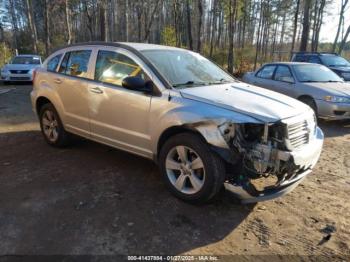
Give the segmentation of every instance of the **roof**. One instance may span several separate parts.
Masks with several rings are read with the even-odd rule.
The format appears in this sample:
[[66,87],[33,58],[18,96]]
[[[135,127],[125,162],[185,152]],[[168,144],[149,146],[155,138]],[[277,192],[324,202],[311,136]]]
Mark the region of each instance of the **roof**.
[[69,45],[60,47],[54,50],[53,52],[70,47],[85,46],[108,46],[123,47],[129,49],[130,51],[135,50],[141,52],[139,51],[150,50],[161,50],[159,49],[168,50],[185,50],[180,48],[169,46],[153,44],[144,43],[128,42],[110,42],[96,41],[93,41],[89,42],[76,43]]
[[127,42],[118,42],[121,44],[126,45],[135,49],[139,51],[150,50],[158,50],[162,49],[171,50],[183,50],[183,49],[171,46],[160,45],[154,44],[143,43]]
[[18,54],[20,55],[16,55],[16,57],[39,57],[40,59],[40,55],[28,54]]
[[333,52],[292,52],[296,55],[327,55],[338,56],[338,54]]
[[[270,62],[272,63],[267,63],[263,65],[272,65],[274,64],[279,65],[277,64],[286,65],[310,65],[310,63],[304,62]],[[311,64],[314,65],[316,64]]]

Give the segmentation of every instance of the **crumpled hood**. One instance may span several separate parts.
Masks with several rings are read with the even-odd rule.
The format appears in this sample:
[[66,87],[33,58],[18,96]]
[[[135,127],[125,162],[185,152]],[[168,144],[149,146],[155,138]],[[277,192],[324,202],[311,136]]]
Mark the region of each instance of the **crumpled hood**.
[[192,88],[187,88],[180,91],[182,96],[186,98],[211,104],[245,114],[264,122],[273,122],[302,114],[311,109],[302,102],[279,93],[262,88],[240,82],[220,85],[201,86]]
[[308,86],[305,88],[311,87],[320,89],[324,91],[325,91],[331,95],[344,96],[350,96],[350,83],[342,82],[324,83],[318,82],[313,82],[309,83],[302,83],[306,86]]
[[40,66],[41,65],[35,64],[6,64],[3,68],[3,69],[10,70],[29,70]]

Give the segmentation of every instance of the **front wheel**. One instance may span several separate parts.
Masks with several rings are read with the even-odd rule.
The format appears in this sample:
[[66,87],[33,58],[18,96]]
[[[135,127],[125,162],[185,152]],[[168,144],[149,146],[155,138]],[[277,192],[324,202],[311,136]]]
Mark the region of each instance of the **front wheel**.
[[185,201],[193,203],[202,203],[210,200],[219,192],[224,182],[225,176],[225,169],[223,160],[210,150],[209,145],[197,135],[189,133],[182,133],[170,138],[161,149],[159,159],[160,169],[166,184],[172,193],[179,198]]

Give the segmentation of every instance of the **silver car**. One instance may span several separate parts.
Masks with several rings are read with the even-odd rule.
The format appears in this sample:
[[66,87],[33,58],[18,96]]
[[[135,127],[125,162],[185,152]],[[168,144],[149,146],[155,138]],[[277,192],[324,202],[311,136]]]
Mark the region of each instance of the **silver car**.
[[178,48],[147,44],[127,43],[88,43],[68,47],[58,50],[48,57],[41,68],[37,70],[31,95],[33,110],[38,114],[43,135],[49,145],[60,147],[67,145],[71,133],[151,159],[158,163],[166,184],[174,195],[188,202],[196,203],[210,200],[224,187],[246,203],[266,200],[283,195],[295,188],[312,170],[319,158],[323,142],[323,133],[316,125],[314,113],[309,107],[296,100],[280,94],[237,81],[210,61],[196,53]]
[[17,55],[7,64],[1,69],[1,79],[4,83],[22,81],[32,81],[33,78],[33,74],[34,70],[42,64],[41,57],[37,55]]
[[350,119],[350,83],[346,82],[331,70],[322,65],[307,63],[285,62],[275,63],[266,64],[255,72],[246,73],[243,77],[243,81],[281,93],[297,99],[308,105],[316,112],[317,116],[321,118],[338,120],[345,119]]

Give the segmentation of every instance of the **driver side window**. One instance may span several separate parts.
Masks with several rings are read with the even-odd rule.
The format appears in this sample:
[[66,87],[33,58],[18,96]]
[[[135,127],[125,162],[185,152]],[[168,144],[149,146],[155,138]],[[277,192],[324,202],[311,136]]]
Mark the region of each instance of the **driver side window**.
[[140,66],[134,61],[125,55],[112,51],[99,50],[97,58],[95,70],[95,74],[94,79],[97,81],[111,84],[115,85],[120,86],[122,85],[122,81],[125,77],[132,76],[136,76],[141,78],[146,81],[150,79],[148,77],[145,73]]

